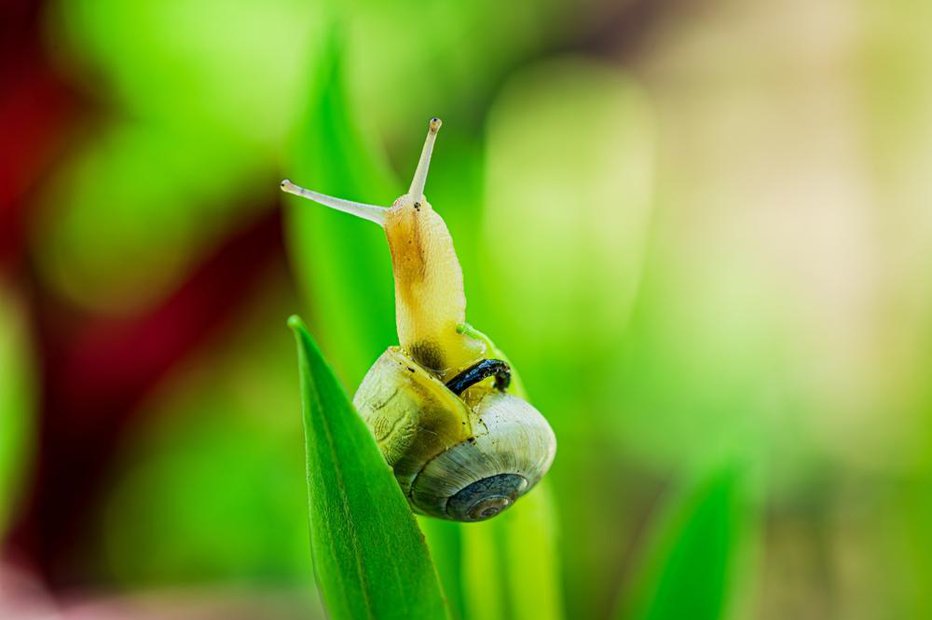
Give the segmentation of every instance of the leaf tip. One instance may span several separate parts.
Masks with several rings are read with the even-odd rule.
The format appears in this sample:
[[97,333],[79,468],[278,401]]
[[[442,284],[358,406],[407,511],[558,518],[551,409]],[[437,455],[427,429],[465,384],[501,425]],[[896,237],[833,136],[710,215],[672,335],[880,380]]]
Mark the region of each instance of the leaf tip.
[[292,315],[288,318],[287,323],[288,327],[293,331],[297,333],[302,331],[306,331],[306,327],[302,319],[297,315]]

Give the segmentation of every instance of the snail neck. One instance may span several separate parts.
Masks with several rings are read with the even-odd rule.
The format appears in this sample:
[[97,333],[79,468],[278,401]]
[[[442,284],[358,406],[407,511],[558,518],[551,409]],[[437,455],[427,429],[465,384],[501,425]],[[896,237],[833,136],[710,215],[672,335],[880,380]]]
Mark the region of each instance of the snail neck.
[[400,345],[410,356],[423,366],[437,372],[443,379],[475,361],[482,352],[482,343],[457,332],[457,326],[465,322],[465,298],[462,273],[449,232],[443,220],[421,196],[416,200],[406,193],[387,211],[384,225],[391,253],[395,285],[396,311],[396,323]]

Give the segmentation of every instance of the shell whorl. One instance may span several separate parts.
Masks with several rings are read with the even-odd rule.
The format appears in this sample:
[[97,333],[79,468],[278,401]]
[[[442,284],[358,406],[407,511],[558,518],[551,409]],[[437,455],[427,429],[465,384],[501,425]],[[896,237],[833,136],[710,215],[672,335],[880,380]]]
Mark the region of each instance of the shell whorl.
[[552,430],[540,413],[523,399],[491,390],[480,400],[473,413],[476,418],[473,436],[451,447],[428,462],[412,483],[410,499],[413,505],[433,516],[461,521],[478,521],[495,516],[532,488],[549,468],[555,455],[556,440]]
[[367,423],[410,504],[418,512],[436,517],[460,521],[480,521],[496,515],[533,487],[549,468],[555,455],[556,441],[550,426],[537,410],[521,398],[490,388],[469,406],[428,371],[419,366],[398,347],[391,347],[378,359],[364,379],[354,399],[354,404]]

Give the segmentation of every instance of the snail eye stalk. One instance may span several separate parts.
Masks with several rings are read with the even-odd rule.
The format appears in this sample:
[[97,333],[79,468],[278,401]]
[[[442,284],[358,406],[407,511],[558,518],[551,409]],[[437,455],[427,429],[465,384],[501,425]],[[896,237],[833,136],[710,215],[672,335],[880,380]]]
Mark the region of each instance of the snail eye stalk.
[[495,389],[504,392],[510,384],[511,378],[510,366],[504,361],[496,359],[485,359],[480,361],[458,374],[445,385],[457,395],[461,395],[465,390],[488,377],[495,376]]
[[424,193],[432,152],[436,138],[437,133],[442,123],[439,118],[432,118],[429,123],[429,129],[415,173],[410,186],[408,194],[412,200],[419,204],[424,198]]

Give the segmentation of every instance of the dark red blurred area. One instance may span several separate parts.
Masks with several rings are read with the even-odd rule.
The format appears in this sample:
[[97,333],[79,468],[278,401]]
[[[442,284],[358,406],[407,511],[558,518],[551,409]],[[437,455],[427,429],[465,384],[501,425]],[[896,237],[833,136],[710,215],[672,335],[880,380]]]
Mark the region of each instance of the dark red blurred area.
[[41,3],[14,2],[5,4],[3,17],[0,23],[0,137],[0,265],[4,272],[16,267],[22,256],[27,225],[28,195],[45,174],[65,143],[63,136],[67,135],[69,125],[78,117],[84,107],[71,89],[56,76],[42,52],[38,20]]
[[30,265],[30,221],[34,214],[34,192],[63,157],[74,128],[97,112],[57,74],[43,54],[38,25],[42,2],[5,2],[0,19],[0,235],[0,274],[18,288],[34,321],[33,343],[40,368],[39,443],[32,469],[35,473],[23,511],[4,545],[5,556],[41,576],[52,589],[80,584],[81,575],[69,574],[69,555],[107,471],[121,436],[131,426],[137,405],[168,370],[192,354],[205,340],[222,329],[257,288],[270,266],[285,264],[279,212],[274,207],[258,210],[264,214],[223,241],[215,252],[189,272],[187,280],[163,301],[136,316],[118,318],[89,315],[46,290]]

